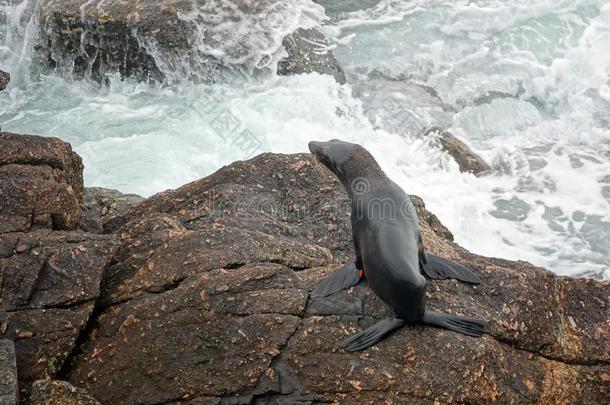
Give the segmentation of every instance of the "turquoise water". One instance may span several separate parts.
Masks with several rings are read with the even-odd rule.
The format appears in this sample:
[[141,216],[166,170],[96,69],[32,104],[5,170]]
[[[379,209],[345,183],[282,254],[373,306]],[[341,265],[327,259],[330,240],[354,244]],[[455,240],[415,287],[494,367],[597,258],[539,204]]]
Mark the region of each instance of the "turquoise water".
[[[295,0],[272,10],[287,22],[264,34],[254,31],[242,45],[247,50],[248,60],[226,62],[271,66],[281,55],[280,38],[295,27],[318,25],[331,37],[333,50],[349,76],[348,84],[341,86],[328,77],[315,74],[289,77],[259,74],[208,84],[192,84],[179,76],[194,66],[174,70],[170,86],[140,84],[110,76],[108,87],[71,79],[68,70],[31,79],[32,48],[37,36],[36,1],[0,1],[0,69],[11,72],[13,79],[8,89],[0,94],[0,124],[3,130],[57,136],[69,141],[85,161],[85,183],[147,196],[209,174],[225,164],[265,151],[305,153],[308,140],[338,138],[359,142],[371,150],[391,177],[409,192],[422,196],[431,210],[454,232],[457,242],[475,253],[526,260],[564,274],[610,278],[610,13],[610,5],[603,1],[381,1],[369,0],[337,2]],[[460,173],[455,163],[441,152],[434,143],[419,136],[423,129],[437,124],[451,130],[496,168],[497,174],[480,178]],[[171,67],[181,62],[162,52],[154,55]],[[204,24],[205,18],[186,16]],[[213,53],[221,50],[205,48],[200,51]]]

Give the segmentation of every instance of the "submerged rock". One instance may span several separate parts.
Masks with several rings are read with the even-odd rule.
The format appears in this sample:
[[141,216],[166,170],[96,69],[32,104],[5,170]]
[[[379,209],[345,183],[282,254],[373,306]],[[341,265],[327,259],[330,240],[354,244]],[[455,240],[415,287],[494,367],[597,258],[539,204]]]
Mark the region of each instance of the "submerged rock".
[[[610,394],[610,295],[610,281],[564,278],[527,263],[488,258],[472,254],[452,242],[451,234],[417,197],[411,197],[416,207],[426,249],[468,266],[483,279],[476,287],[450,280],[429,283],[427,308],[486,319],[490,322],[486,335],[475,338],[425,326],[407,326],[363,353],[347,353],[339,348],[339,341],[375,321],[393,315],[365,284],[324,298],[311,299],[308,294],[323,277],[353,257],[347,196],[338,181],[320,168],[308,155],[263,154],[248,161],[234,163],[207,177],[116,211],[113,217],[105,219],[105,230],[114,235],[101,235],[45,229],[27,233],[12,232],[0,235],[0,335],[15,341],[21,391],[27,394],[30,383],[41,378],[63,378],[107,404],[206,403],[299,403],[327,402],[360,403],[504,402],[509,403],[605,403]],[[64,393],[75,392],[65,382],[36,382],[32,399],[40,398],[40,392]]]
[[0,91],[4,90],[8,85],[10,81],[10,74],[1,70],[0,71]]
[[37,48],[42,64],[49,64],[50,68],[76,75],[102,79],[106,73],[117,73],[146,81],[150,80],[172,82],[183,79],[210,82],[222,80],[226,76],[252,75],[265,71],[276,71],[280,58],[279,74],[293,74],[315,72],[334,75],[340,83],[345,81],[341,68],[331,52],[312,43],[327,41],[324,35],[315,28],[325,13],[320,6],[306,2],[271,0],[256,1],[242,0],[217,1],[205,0],[168,0],[164,2],[107,0],[95,0],[84,3],[79,0],[51,0],[42,5],[40,11],[41,31]]
[[382,72],[370,72],[367,80],[354,83],[354,95],[363,101],[363,111],[374,126],[405,137],[412,136],[422,133],[427,127],[429,122],[436,122],[440,125],[449,125],[455,112],[452,107],[444,102],[433,88],[401,78],[386,77]]
[[490,173],[493,171],[492,167],[476,154],[464,143],[451,133],[441,128],[434,127],[425,131],[424,135],[437,137],[442,149],[452,156],[458,165],[461,172],[469,172],[478,176]]

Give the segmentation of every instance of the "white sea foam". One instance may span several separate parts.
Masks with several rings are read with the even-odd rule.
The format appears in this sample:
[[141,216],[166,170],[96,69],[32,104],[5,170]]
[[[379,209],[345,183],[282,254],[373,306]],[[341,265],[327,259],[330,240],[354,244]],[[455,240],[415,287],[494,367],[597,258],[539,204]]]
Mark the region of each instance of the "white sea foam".
[[[0,67],[12,72],[15,80],[0,96],[0,124],[4,130],[54,135],[70,141],[85,161],[85,183],[149,195],[206,175],[225,164],[261,151],[305,152],[308,140],[338,138],[359,142],[371,150],[387,173],[410,193],[419,194],[455,235],[457,242],[476,253],[530,261],[564,274],[610,277],[610,112],[610,6],[597,0],[562,1],[540,0],[431,1],[355,0],[340,6],[334,3],[326,31],[337,38],[335,52],[350,76],[350,85],[340,86],[331,78],[315,74],[290,77],[243,77],[230,82],[157,87],[112,78],[108,87],[49,76],[33,82],[20,62],[30,59],[34,22],[22,17],[37,2],[25,1],[19,5],[0,1]],[[274,19],[232,25],[237,42],[220,38],[225,47],[208,48],[193,37],[194,47],[231,63],[275,67],[281,36],[298,26],[310,27],[324,20],[320,7],[309,1],[280,2]],[[435,124],[450,129],[497,169],[497,174],[481,177],[460,173],[456,163],[419,132]],[[192,67],[187,61],[173,61],[160,51],[154,56],[179,76]],[[209,10],[201,9],[183,17],[197,24],[213,17]],[[251,28],[262,34],[248,37]],[[246,51],[233,53],[234,46]]]

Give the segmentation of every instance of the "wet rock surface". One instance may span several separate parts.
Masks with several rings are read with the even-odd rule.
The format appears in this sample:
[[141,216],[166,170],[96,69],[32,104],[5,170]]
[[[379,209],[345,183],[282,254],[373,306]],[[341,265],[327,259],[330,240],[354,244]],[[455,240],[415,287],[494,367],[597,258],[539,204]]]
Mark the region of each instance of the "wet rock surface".
[[[288,23],[299,10],[289,10],[290,5],[276,0],[251,1],[235,0],[221,2],[208,0],[129,1],[111,0],[81,2],[77,0],[52,0],[44,3],[40,10],[41,29],[37,49],[41,64],[64,72],[68,71],[77,77],[89,77],[101,81],[107,73],[119,73],[124,77],[132,77],[144,81],[163,81],[172,82],[177,79],[187,79],[208,82],[222,80],[224,75],[252,74],[255,70],[276,69],[283,44],[288,55],[281,63],[278,70],[280,74],[294,74],[314,72],[333,75],[341,83],[346,80],[342,70],[331,52],[314,45],[314,41],[323,43],[328,41],[321,32],[314,29],[291,29]],[[274,36],[285,31],[284,42]]]
[[79,334],[84,329],[91,314],[98,296],[103,269],[111,253],[114,236],[85,234],[80,232],[67,232],[43,230],[27,233],[7,233],[0,236],[0,338],[8,338],[15,342],[21,391],[27,394],[30,385],[34,380],[56,376],[74,349]]
[[344,72],[335,57],[333,53],[327,50],[330,45],[329,40],[321,33],[314,29],[303,30],[299,29],[294,33],[284,38],[283,45],[289,55],[278,63],[278,75],[304,74],[315,72],[322,74],[327,74],[333,76],[338,83],[342,84],[346,83],[346,77]]
[[[478,339],[424,326],[405,327],[363,353],[345,353],[338,347],[341,340],[391,313],[365,284],[324,298],[310,299],[309,293],[321,279],[353,256],[347,197],[341,185],[307,155],[262,155],[226,166],[210,176],[114,211],[104,222],[105,235],[44,229],[27,233],[11,232],[0,236],[2,335],[15,341],[21,389],[44,377],[64,379],[104,404],[157,403],[383,403],[605,403],[610,395],[610,282],[560,277],[524,262],[515,262],[473,255],[452,242],[452,235],[426,207],[421,199],[413,196],[427,250],[453,259],[473,269],[483,280],[477,287],[448,280],[428,283],[428,309],[487,319],[490,323],[486,335]],[[45,392],[65,391],[66,384],[46,381]],[[32,398],[38,398],[40,381],[34,387]]]
[[22,398],[27,399],[31,383],[36,379],[54,377],[58,374],[75,347],[78,336],[87,323],[100,292],[100,285],[104,267],[111,256],[115,236],[87,234],[76,230],[82,216],[80,207],[82,192],[82,165],[80,157],[73,152],[69,145],[58,139],[5,133],[0,133],[0,209],[0,339],[14,340]]
[[105,221],[110,218],[117,215],[131,205],[136,204],[144,200],[144,198],[135,194],[124,194],[116,190],[97,187],[86,187],[83,193],[83,200],[81,205],[84,215],[83,219],[81,223],[81,228],[93,232],[102,233]]
[[15,349],[13,341],[5,339],[0,339],[0,404],[4,404],[9,405],[17,403],[18,399],[18,394],[17,371],[16,364]]
[[0,71],[0,91],[5,90],[8,85],[10,81],[10,74],[1,70]]
[[70,145],[56,138],[48,138],[0,132],[0,147],[2,151],[0,155],[0,234],[8,232],[25,232],[37,229],[75,230],[80,222],[81,214],[79,206],[83,188],[82,172],[83,168],[81,158],[71,150]]
[[364,112],[374,126],[405,137],[415,136],[424,132],[427,128],[429,122],[435,122],[442,127],[451,125],[453,115],[456,112],[452,106],[444,102],[434,88],[410,81],[405,78],[391,78],[380,72],[374,71],[370,73],[371,79],[364,81],[354,80],[353,89],[354,95],[363,101]]
[[439,142],[442,149],[448,153],[457,163],[461,172],[469,172],[478,175],[482,175],[490,173],[493,171],[492,167],[480,157],[476,154],[464,143],[451,133],[441,128],[434,127],[425,131],[425,136],[432,136],[438,139]]

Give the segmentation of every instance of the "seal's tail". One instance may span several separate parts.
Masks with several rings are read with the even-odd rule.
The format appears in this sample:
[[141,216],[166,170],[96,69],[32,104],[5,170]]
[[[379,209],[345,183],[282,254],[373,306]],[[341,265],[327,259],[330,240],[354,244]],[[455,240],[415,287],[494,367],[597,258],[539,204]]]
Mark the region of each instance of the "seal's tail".
[[467,317],[460,317],[444,313],[429,311],[425,311],[423,319],[423,323],[429,325],[439,327],[471,336],[478,337],[484,333],[487,322],[479,319]]
[[316,289],[311,294],[311,298],[324,297],[339,291],[349,288],[358,284],[363,276],[356,268],[355,262],[351,262],[334,271],[331,275],[324,279]]
[[406,323],[404,320],[397,318],[389,318],[378,322],[365,330],[344,340],[341,345],[346,351],[350,352],[363,350],[375,344],[380,341],[392,332],[401,327]]
[[426,254],[426,262],[422,264],[422,268],[426,276],[432,279],[445,279],[449,278],[473,284],[480,284],[481,282],[480,278],[469,269],[455,262],[445,258],[427,253]]

